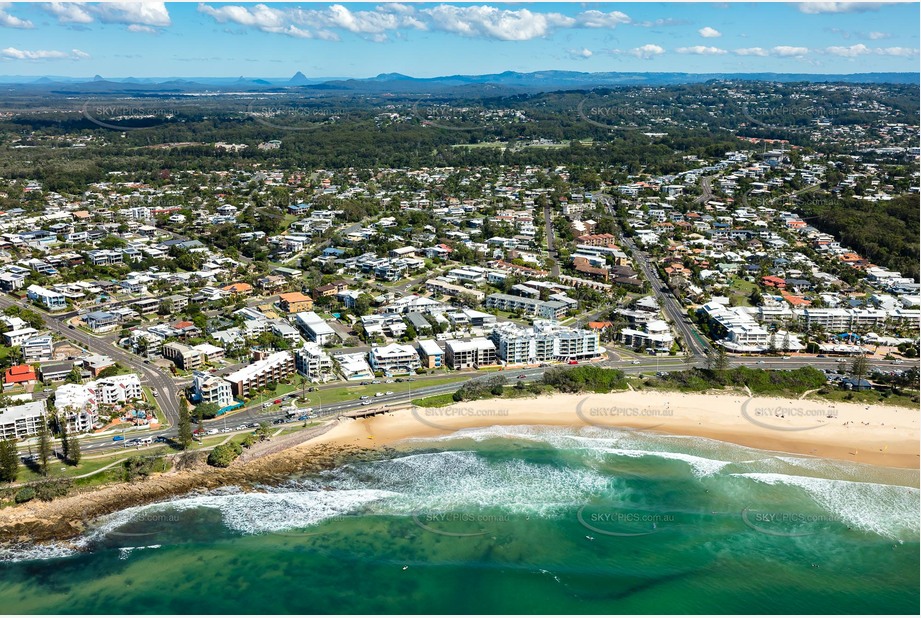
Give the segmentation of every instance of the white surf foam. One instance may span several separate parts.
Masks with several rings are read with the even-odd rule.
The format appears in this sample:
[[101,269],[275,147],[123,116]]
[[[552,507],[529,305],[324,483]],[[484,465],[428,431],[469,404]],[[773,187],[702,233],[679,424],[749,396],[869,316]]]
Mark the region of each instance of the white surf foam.
[[921,506],[921,492],[916,488],[904,486],[769,473],[742,473],[733,475],[769,485],[785,485],[797,487],[805,491],[814,502],[848,526],[895,540],[917,540],[919,533],[919,510]]

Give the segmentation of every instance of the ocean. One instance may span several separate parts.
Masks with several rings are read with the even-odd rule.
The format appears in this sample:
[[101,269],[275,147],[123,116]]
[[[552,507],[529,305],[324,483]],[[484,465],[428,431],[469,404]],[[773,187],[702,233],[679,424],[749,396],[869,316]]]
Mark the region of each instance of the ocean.
[[406,441],[379,460],[357,462],[248,493],[232,487],[122,511],[96,522],[77,546],[25,546],[0,550],[0,607],[3,613],[201,613],[205,614],[350,613],[434,613],[613,614],[675,613],[918,614],[919,604],[919,473],[768,452],[700,438],[654,435],[631,431],[516,426],[464,430],[441,438]]

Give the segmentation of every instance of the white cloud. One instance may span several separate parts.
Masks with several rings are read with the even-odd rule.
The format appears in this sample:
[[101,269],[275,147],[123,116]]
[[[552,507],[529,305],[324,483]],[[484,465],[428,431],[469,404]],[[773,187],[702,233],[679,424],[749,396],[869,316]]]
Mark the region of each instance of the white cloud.
[[734,54],[741,56],[755,56],[764,57],[768,56],[768,52],[760,47],[753,47],[749,48],[742,48],[734,50]]
[[568,50],[568,54],[575,59],[587,59],[593,57],[593,52],[586,48],[581,49],[572,49]]
[[873,51],[880,55],[904,57],[913,57],[919,55],[919,49],[915,48],[895,47],[891,47],[887,48],[879,48]]
[[727,53],[726,50],[711,46],[704,46],[700,45],[698,46],[684,47],[678,48],[674,51],[681,54],[704,55],[722,55]]
[[93,22],[93,18],[85,8],[81,2],[52,2],[41,5],[41,8],[55,16],[60,23],[70,23],[87,24]]
[[607,13],[595,10],[590,10],[579,13],[576,17],[577,22],[584,27],[593,28],[614,28],[618,25],[631,23],[630,17],[619,11],[614,11]]
[[88,7],[98,18],[103,23],[125,24],[129,25],[134,24],[155,27],[165,27],[171,25],[171,20],[164,2],[112,2],[98,4]]
[[858,12],[877,11],[882,6],[893,3],[875,2],[804,2],[797,5],[800,13],[809,14],[846,13]]
[[889,38],[891,37],[891,34],[883,32],[876,31],[872,31],[867,35],[870,40],[879,40]]
[[682,19],[664,18],[654,20],[650,20],[639,22],[632,22],[632,24],[636,26],[649,28],[686,25],[690,22]]
[[805,47],[787,46],[776,46],[771,49],[772,55],[783,57],[801,57],[809,53],[809,49]]
[[50,2],[41,5],[42,9],[56,17],[59,23],[84,24],[94,23],[97,19],[101,23],[126,25],[131,32],[151,32],[156,28],[171,26],[171,19],[164,2],[112,2],[89,4],[82,2]]
[[34,27],[34,25],[31,21],[22,19],[8,13],[6,10],[11,7],[11,3],[4,2],[0,2],[0,27],[4,27],[20,29],[30,29]]
[[89,53],[83,51],[78,49],[72,49],[71,52],[72,56],[76,59],[85,59],[91,57]]
[[717,38],[723,35],[722,33],[711,27],[707,26],[697,30],[701,37],[708,38]]
[[654,44],[648,44],[632,49],[629,53],[637,58],[646,59],[651,59],[656,56],[663,54],[665,50],[661,46]]
[[473,37],[507,41],[524,41],[548,36],[558,29],[571,28],[614,28],[619,25],[631,23],[630,17],[619,11],[605,12],[594,10],[583,11],[572,17],[557,13],[526,9],[502,9],[487,5],[458,5],[442,4],[422,9],[403,3],[386,3],[376,6],[374,11],[358,11],[338,3],[322,9],[278,8],[264,4],[250,5],[226,5],[214,6],[202,3],[198,10],[221,23],[232,23],[268,32],[319,38],[337,38],[333,31],[347,31],[374,41],[386,41],[388,33],[402,29],[443,31],[466,37]]
[[861,44],[857,44],[850,46],[834,46],[826,48],[826,52],[835,55],[849,58],[853,58],[858,56],[872,53],[872,50],[865,45]]
[[24,50],[11,47],[0,50],[0,56],[6,59],[35,61],[72,58],[84,58],[89,56],[78,50],[73,50],[72,54],[63,51],[53,50]]
[[536,13],[527,9],[511,10],[502,10],[485,5],[477,6],[456,6],[444,4],[421,11],[430,19],[430,27],[468,37],[479,37],[510,41],[530,40],[547,36],[555,29],[561,27],[572,27],[577,20],[558,13]]

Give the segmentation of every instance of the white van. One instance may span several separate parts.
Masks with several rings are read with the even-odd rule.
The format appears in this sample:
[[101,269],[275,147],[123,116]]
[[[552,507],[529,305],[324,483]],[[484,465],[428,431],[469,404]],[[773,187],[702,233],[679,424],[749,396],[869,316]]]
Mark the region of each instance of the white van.
[[145,438],[141,438],[136,441],[139,446],[143,446],[152,444],[153,440],[150,436]]

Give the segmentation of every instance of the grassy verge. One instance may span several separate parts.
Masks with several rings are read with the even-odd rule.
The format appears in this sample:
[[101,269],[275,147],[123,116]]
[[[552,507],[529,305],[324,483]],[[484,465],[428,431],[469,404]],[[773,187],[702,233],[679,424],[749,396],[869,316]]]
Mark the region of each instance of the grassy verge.
[[447,393],[445,394],[435,395],[419,399],[413,399],[412,404],[419,407],[431,408],[444,407],[454,404],[453,395],[452,393]]

